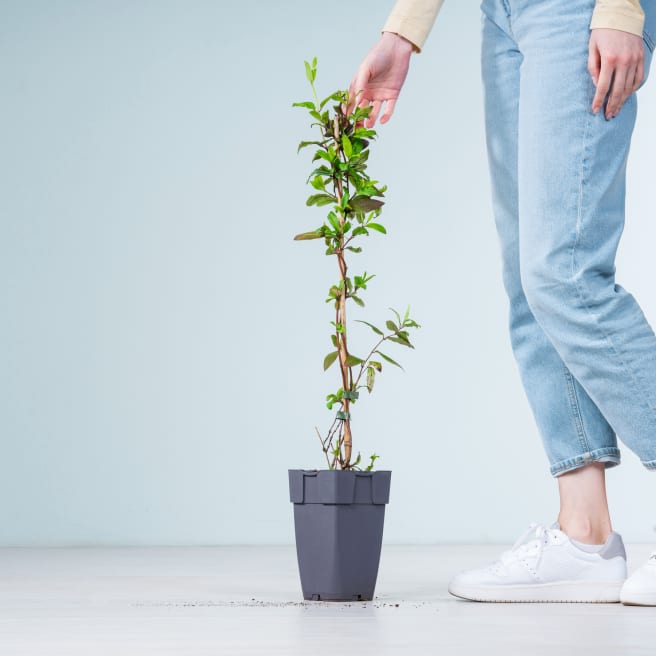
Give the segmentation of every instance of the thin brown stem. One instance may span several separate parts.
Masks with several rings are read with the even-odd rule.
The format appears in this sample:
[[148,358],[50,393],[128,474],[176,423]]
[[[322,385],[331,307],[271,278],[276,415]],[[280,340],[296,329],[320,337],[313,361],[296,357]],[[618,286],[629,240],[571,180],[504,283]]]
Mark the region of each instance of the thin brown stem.
[[358,384],[368,362],[372,356],[376,351],[380,345],[392,335],[388,335],[390,336],[385,336],[377,342],[363,362],[360,366],[360,370],[355,382],[354,388],[357,388]]
[[328,456],[328,450],[322,437],[318,429],[319,428],[315,426],[315,430],[317,434],[322,445],[322,451],[323,451],[327,461],[328,466],[330,467],[330,460]]
[[[337,318],[336,323],[342,327],[342,331],[338,333],[338,355],[342,379],[342,387],[345,392],[351,390],[352,377],[350,368],[347,362],[349,353],[348,353],[346,329],[346,312],[347,290],[346,282],[347,274],[347,266],[344,256],[344,238],[343,229],[339,239],[339,246],[336,252],[340,275],[341,291],[337,301]],[[344,458],[339,460],[342,468],[348,468],[352,451],[352,438],[349,415],[350,409],[350,399],[344,398],[341,403],[346,418],[342,419],[343,429]],[[345,214],[341,207],[344,194],[341,176],[337,173],[333,179],[336,198],[339,208],[338,219],[342,230],[346,220]],[[333,123],[333,135],[337,152],[344,155],[341,143],[341,135],[339,123],[339,116],[335,115]]]

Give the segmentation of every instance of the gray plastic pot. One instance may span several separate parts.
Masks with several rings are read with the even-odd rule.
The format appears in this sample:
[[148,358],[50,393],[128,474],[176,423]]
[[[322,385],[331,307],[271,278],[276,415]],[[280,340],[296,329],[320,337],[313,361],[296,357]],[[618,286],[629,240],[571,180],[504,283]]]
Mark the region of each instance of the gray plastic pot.
[[382,542],[385,507],[389,500],[391,470],[381,470],[366,472],[346,470],[289,470],[290,500],[293,504],[297,554],[303,597],[307,600],[352,601],[373,599],[379,564]]

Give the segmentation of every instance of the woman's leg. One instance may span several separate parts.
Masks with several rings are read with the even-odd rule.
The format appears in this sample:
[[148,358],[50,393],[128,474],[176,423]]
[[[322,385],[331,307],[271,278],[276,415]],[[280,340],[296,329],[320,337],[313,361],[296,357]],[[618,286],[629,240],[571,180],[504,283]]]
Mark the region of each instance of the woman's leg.
[[606,494],[605,481],[605,466],[601,463],[592,463],[585,466],[566,473],[558,477],[558,481],[560,500],[560,510],[558,521],[560,527],[569,537],[581,542],[595,544],[604,544],[612,530]]
[[605,462],[607,467],[619,464],[620,458],[614,431],[584,389],[572,374],[535,318],[526,298],[520,279],[520,228],[518,188],[518,156],[520,96],[520,69],[523,65],[523,58],[511,28],[512,18],[505,0],[482,0],[482,73],[484,94],[486,133],[494,215],[502,259],[503,283],[509,299],[509,327],[511,343],[525,391],[543,442],[552,475],[557,476],[593,461]]
[[[525,110],[526,55],[514,27],[521,22],[520,8],[552,6],[562,1],[577,4],[576,0],[482,0],[483,33],[482,66],[485,100],[486,132],[495,218],[502,254],[503,280],[510,302],[510,338],[524,387],[542,437],[553,475],[558,477],[561,496],[560,526],[533,525],[497,561],[482,567],[458,573],[449,583],[449,592],[458,597],[482,601],[548,601],[617,602],[626,577],[626,556],[621,537],[610,530],[604,483],[605,468],[620,461],[613,429],[564,361],[552,340],[537,320],[523,288],[525,243],[523,210],[527,202],[522,183],[525,178],[523,156],[524,130],[531,129]],[[558,175],[560,162],[553,160],[551,175]],[[575,544],[573,540],[603,545],[594,547]],[[567,35],[572,27],[557,26]],[[544,18],[549,26],[550,15],[548,10]],[[533,156],[538,160],[543,153],[536,151]],[[559,67],[552,75],[563,74]]]
[[517,0],[512,31],[523,57],[520,75],[518,174],[519,255],[522,284],[531,311],[569,371],[623,442],[638,455],[645,468],[656,471],[656,337],[634,297],[615,281],[615,255],[624,224],[625,178],[627,157],[637,109],[636,94],[629,97],[616,118],[606,120],[603,112],[592,114],[591,104],[595,89],[587,68],[589,23],[595,0]]

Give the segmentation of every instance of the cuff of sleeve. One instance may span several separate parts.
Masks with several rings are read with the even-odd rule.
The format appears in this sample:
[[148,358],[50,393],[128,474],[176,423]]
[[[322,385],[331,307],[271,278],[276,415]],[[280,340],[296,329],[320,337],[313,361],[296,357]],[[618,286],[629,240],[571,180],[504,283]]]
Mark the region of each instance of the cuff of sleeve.
[[403,37],[412,43],[416,51],[420,53],[431,29],[427,27],[425,22],[408,16],[392,12],[389,16],[382,30],[384,32],[393,32]]
[[643,37],[643,32],[645,19],[644,15],[637,12],[633,13],[621,13],[616,10],[597,7],[594,11],[590,25],[590,29],[603,28],[615,29],[631,33],[637,36]]

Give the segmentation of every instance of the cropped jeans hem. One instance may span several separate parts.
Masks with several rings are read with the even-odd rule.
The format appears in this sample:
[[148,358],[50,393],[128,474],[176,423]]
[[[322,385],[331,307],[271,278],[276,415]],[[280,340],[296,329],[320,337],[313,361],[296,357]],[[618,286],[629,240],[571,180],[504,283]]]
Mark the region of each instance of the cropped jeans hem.
[[[551,475],[555,477],[583,466],[592,462],[607,462],[606,469],[620,464],[621,458],[621,454],[619,449],[615,447],[603,447],[571,457],[567,459],[554,463],[550,468]],[[652,461],[649,465],[656,469],[656,461]]]

